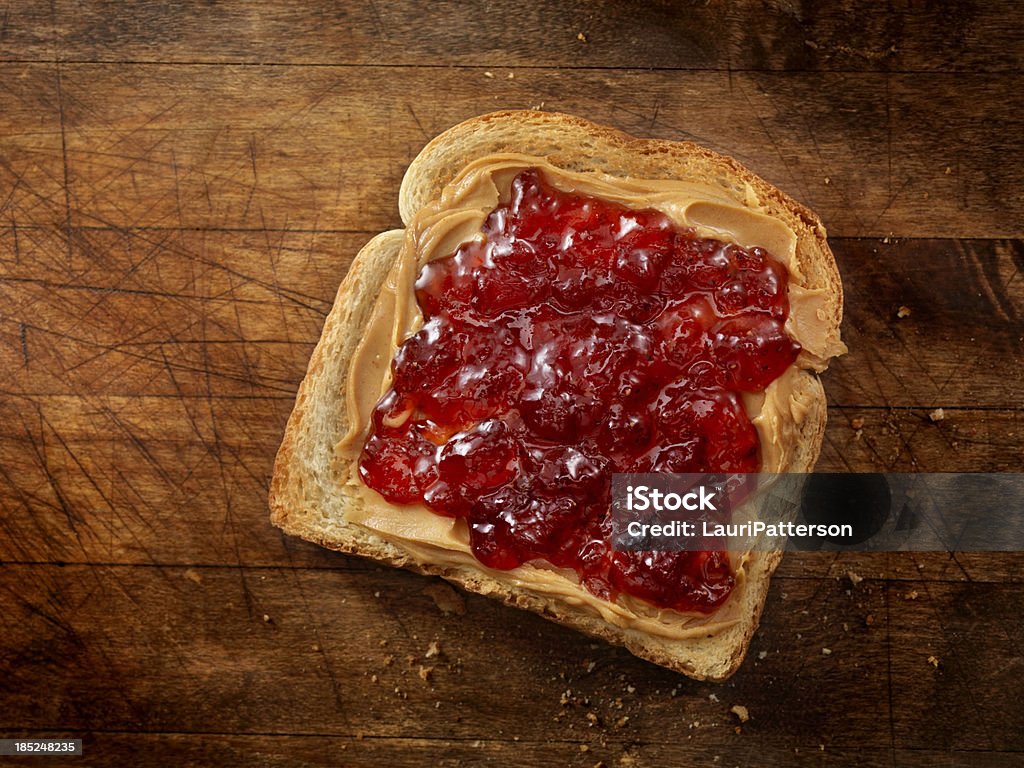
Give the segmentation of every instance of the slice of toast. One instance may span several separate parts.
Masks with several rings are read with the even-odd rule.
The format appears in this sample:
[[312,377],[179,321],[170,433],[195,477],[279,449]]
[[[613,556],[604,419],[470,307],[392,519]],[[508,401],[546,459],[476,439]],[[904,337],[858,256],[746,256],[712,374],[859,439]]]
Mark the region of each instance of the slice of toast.
[[[375,301],[402,250],[405,230],[395,230],[377,236],[359,252],[337,295],[299,391],[275,465],[270,495],[271,521],[285,531],[324,546],[444,578],[471,591],[488,595],[628,648],[638,656],[699,679],[722,680],[734,672],[741,663],[762,611],[770,578],[782,555],[776,552],[748,552],[744,575],[727,601],[731,621],[716,625],[712,616],[706,632],[697,631],[683,638],[648,632],[610,621],[573,597],[535,589],[511,572],[492,570],[470,558],[454,562],[431,558],[429,548],[404,547],[346,519],[346,510],[359,502],[350,491],[351,466],[338,461],[336,447],[348,431],[351,417],[343,395],[353,358],[369,324]],[[443,189],[474,159],[507,151],[539,158],[568,171],[647,179],[673,179],[697,182],[718,188],[739,205],[752,206],[786,223],[797,235],[795,264],[804,288],[821,293],[826,299],[816,311],[824,333],[815,350],[801,356],[794,385],[803,405],[800,413],[785,416],[794,420],[784,471],[803,472],[813,469],[823,437],[826,414],[825,393],[814,371],[824,369],[830,356],[842,350],[839,335],[843,292],[824,229],[815,215],[732,160],[690,143],[640,139],[567,115],[531,112],[498,112],[461,123],[430,142],[409,167],[401,187],[399,205],[403,222],[409,224],[417,212],[440,198]]]

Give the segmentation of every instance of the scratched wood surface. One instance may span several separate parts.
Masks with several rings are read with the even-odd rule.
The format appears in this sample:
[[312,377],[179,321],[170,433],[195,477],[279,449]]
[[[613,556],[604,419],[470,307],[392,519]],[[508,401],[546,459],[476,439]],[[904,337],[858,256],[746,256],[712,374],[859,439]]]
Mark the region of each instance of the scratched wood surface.
[[[80,736],[88,765],[720,765],[1010,766],[1024,763],[1019,703],[1024,693],[1024,555],[789,555],[773,581],[762,626],[742,669],[724,686],[694,683],[539,619],[411,574],[385,569],[281,536],[267,521],[266,494],[272,463],[297,387],[338,284],[363,241],[398,222],[395,196],[405,166],[427,139],[459,120],[503,106],[571,111],[640,135],[693,139],[734,156],[820,213],[827,225],[847,290],[844,335],[852,351],[825,374],[831,417],[819,468],[836,471],[1024,471],[1024,194],[1024,31],[1014,3],[906,4],[884,11],[872,4],[539,2],[535,3],[128,3],[25,0],[0,11],[0,736]],[[747,706],[752,717],[738,731],[732,705]]]

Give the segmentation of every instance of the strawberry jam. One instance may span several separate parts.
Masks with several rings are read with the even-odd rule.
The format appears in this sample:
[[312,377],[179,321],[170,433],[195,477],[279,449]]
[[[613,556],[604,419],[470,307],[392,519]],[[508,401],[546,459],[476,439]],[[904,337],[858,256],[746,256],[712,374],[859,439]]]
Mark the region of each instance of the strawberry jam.
[[735,583],[726,552],[620,552],[610,546],[610,485],[613,472],[757,472],[759,465],[759,437],[741,404],[740,393],[761,391],[793,363],[801,347],[783,331],[788,311],[786,268],[765,251],[699,237],[655,210],[636,210],[611,202],[556,190],[538,170],[525,170],[514,179],[509,202],[497,206],[484,221],[482,242],[465,243],[455,254],[428,262],[414,286],[425,325],[402,344],[393,363],[393,387],[376,407],[359,467],[363,481],[395,504],[422,503],[438,514],[466,519],[473,553],[487,567],[506,570],[535,559],[575,571],[587,589],[608,600],[625,593],[666,609],[711,612],[726,599]]

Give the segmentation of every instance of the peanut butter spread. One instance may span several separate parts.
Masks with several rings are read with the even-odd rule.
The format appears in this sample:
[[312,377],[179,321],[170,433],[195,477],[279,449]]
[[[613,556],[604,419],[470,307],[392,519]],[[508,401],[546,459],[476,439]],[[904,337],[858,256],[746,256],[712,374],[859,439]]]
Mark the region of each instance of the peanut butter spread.
[[[540,168],[550,183],[564,192],[595,196],[637,209],[656,209],[701,237],[715,238],[746,247],[762,246],[789,268],[788,292],[790,310],[785,331],[803,346],[798,361],[761,393],[743,395],[743,404],[760,437],[762,472],[785,472],[790,462],[794,434],[804,420],[812,402],[796,384],[802,368],[820,370],[845,347],[830,333],[826,291],[808,289],[796,258],[797,234],[785,223],[767,214],[752,188],[747,187],[745,205],[741,205],[719,188],[699,183],[670,180],[647,180],[565,171],[540,158],[513,154],[483,156],[471,164],[443,190],[440,199],[420,211],[408,226],[401,250],[383,285],[351,365],[346,386],[347,430],[337,447],[338,466],[345,467],[351,501],[346,510],[346,522],[360,526],[405,551],[419,561],[487,570],[472,556],[466,521],[437,515],[422,505],[394,506],[360,480],[357,467],[374,407],[391,385],[390,365],[398,347],[424,324],[413,289],[420,268],[432,259],[449,256],[465,243],[482,237],[482,226],[488,214],[508,195],[513,177],[526,168]],[[712,615],[661,610],[625,595],[610,603],[581,587],[575,573],[540,563],[528,563],[508,571],[489,571],[489,575],[506,585],[557,598],[617,626],[671,639],[708,635],[734,624],[741,616],[746,570],[753,553],[732,554],[736,584],[727,602]]]

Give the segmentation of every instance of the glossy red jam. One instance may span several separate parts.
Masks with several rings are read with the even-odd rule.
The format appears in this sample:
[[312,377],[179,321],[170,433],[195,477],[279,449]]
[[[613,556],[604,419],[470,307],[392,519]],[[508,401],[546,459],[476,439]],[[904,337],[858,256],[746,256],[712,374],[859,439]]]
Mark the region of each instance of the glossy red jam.
[[735,579],[723,552],[616,552],[609,546],[610,483],[613,472],[756,472],[759,465],[759,437],[740,403],[740,393],[760,391],[795,361],[800,347],[782,330],[788,312],[786,268],[764,251],[698,237],[655,210],[641,210],[554,189],[537,170],[527,170],[514,179],[509,202],[499,205],[484,222],[484,242],[464,245],[455,254],[429,262],[420,272],[415,289],[426,324],[400,347],[393,365],[393,387],[377,406],[359,467],[363,481],[395,504],[422,502],[439,514],[467,519],[474,555],[489,568],[510,569],[532,559],[575,570],[588,590],[609,600],[624,592],[666,609],[711,611],[728,596]]

